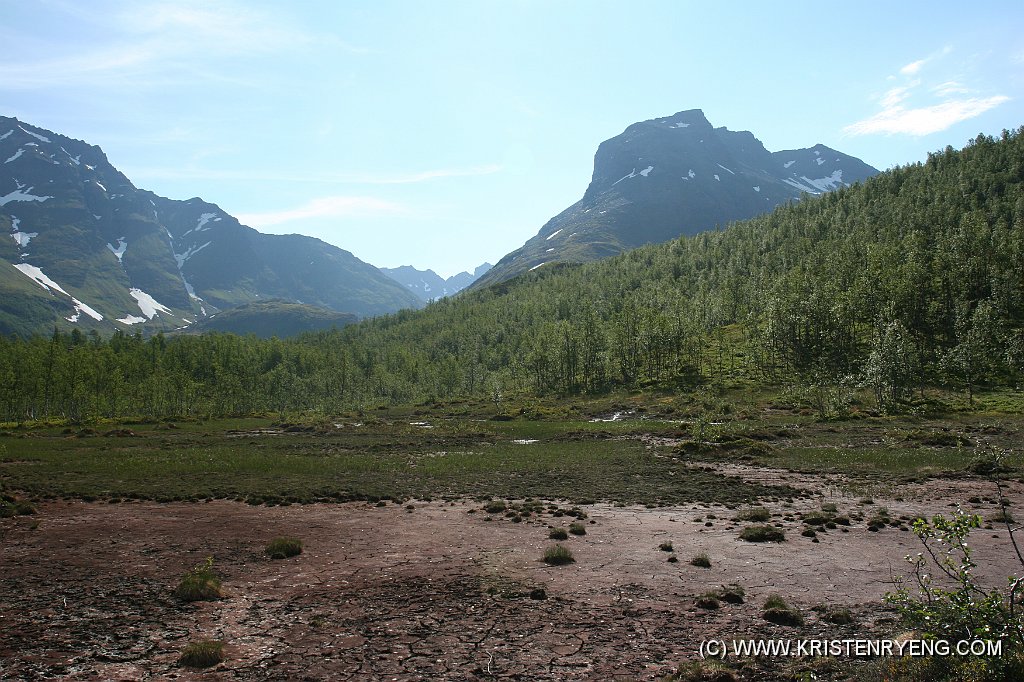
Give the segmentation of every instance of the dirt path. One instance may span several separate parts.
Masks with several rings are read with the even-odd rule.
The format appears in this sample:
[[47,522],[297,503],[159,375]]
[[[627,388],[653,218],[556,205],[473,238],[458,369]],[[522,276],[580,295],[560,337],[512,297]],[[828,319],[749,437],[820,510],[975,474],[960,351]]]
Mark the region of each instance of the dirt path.
[[[786,543],[753,545],[736,539],[742,525],[729,521],[735,511],[700,506],[652,509],[588,505],[587,535],[567,540],[577,563],[553,568],[540,561],[550,524],[567,526],[573,518],[544,516],[520,523],[481,512],[479,504],[416,503],[413,508],[359,504],[259,507],[230,502],[89,504],[60,502],[42,505],[37,516],[0,520],[0,679],[448,679],[507,678],[530,679],[655,678],[696,657],[700,640],[711,637],[873,637],[893,631],[892,614],[878,604],[895,575],[906,574],[905,555],[919,551],[914,534],[891,527],[872,533],[861,523],[819,534],[817,543],[800,535],[801,521],[774,517],[786,530]],[[894,516],[948,512],[955,501],[989,516],[997,509],[990,483],[940,480],[900,490],[900,499],[874,499]],[[170,595],[182,573],[210,555],[224,578],[226,597],[218,602],[181,604]],[[1000,580],[1013,571],[1007,531],[998,527],[971,536],[989,577]],[[226,642],[227,661],[205,673],[178,668],[175,661],[187,641],[218,638]],[[808,623],[799,629],[773,625],[759,618],[765,596],[778,592],[803,610]],[[747,602],[709,611],[695,607],[694,596],[727,582],[745,587]],[[273,562],[261,554],[266,542],[280,534],[302,537],[306,550],[299,557]],[[858,621],[839,627],[822,621],[809,607],[822,603],[850,606]],[[830,488],[830,499],[842,512],[865,507]],[[771,511],[788,514],[815,507],[815,501],[798,501],[791,507],[774,504]],[[688,563],[697,552],[708,553],[713,567],[704,570]],[[1016,507],[1024,501],[1021,486],[1015,483],[1008,495]],[[657,546],[672,541],[678,563]],[[544,588],[547,599],[530,599],[534,588]],[[737,473],[755,479],[765,472],[749,469]],[[968,503],[976,495],[990,500]]]

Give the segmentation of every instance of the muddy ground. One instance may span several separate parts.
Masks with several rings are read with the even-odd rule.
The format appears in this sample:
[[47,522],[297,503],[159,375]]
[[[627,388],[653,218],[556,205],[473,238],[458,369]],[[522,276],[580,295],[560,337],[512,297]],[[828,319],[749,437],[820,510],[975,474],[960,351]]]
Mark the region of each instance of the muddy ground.
[[[584,506],[587,534],[566,539],[577,562],[554,568],[541,562],[550,526],[568,526],[573,517],[534,516],[520,523],[484,512],[478,502],[419,502],[381,506],[362,503],[259,507],[223,500],[197,504],[44,502],[35,516],[0,520],[0,679],[171,679],[200,680],[303,679],[655,679],[698,657],[700,641],[709,638],[877,638],[898,632],[893,613],[880,602],[896,576],[909,573],[904,557],[921,549],[913,533],[890,526],[873,533],[862,520],[818,535],[819,543],[801,535],[802,522],[780,516],[832,502],[843,512],[871,513],[884,505],[893,517],[950,512],[954,503],[989,517],[999,509],[993,484],[976,479],[942,479],[900,487],[863,505],[863,493],[844,493],[841,480],[732,466],[728,473],[815,489],[821,497],[768,505],[787,533],[785,543],[753,544],[739,540],[734,510],[699,505],[652,509],[601,504]],[[226,596],[215,602],[181,603],[170,594],[182,575],[209,555],[223,578]],[[985,575],[998,583],[1016,569],[1006,528],[996,524],[971,536]],[[188,642],[203,639],[224,640],[226,661],[204,672],[177,667],[178,655]],[[805,614],[805,626],[776,626],[760,618],[765,597],[778,592]],[[729,582],[743,586],[747,602],[709,611],[695,606],[695,596]],[[306,551],[290,560],[269,560],[262,552],[268,540],[282,534],[302,538]],[[855,623],[833,626],[811,608],[823,604],[850,607]],[[1023,502],[1023,486],[1015,482],[1005,491],[1015,509]],[[689,564],[700,551],[711,557],[710,570]],[[658,546],[671,541],[677,562]],[[528,596],[543,587],[545,599]]]

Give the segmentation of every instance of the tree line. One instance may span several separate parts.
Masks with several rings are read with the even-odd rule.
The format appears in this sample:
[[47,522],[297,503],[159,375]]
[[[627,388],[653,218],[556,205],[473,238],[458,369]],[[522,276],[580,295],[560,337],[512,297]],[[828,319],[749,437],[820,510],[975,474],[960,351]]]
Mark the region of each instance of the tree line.
[[685,387],[738,375],[767,384],[806,382],[870,386],[880,406],[892,408],[930,386],[957,387],[971,396],[979,385],[1018,385],[1024,364],[1024,128],[996,138],[980,135],[961,150],[946,148],[920,163],[895,168],[860,184],[782,206],[769,214],[715,231],[641,248],[594,264],[552,264],[507,282],[437,301],[420,311],[403,311],[336,330],[268,340],[224,334],[149,338],[118,333],[109,338],[74,331],[46,337],[0,339],[0,420],[13,421],[58,417],[70,419],[309,410],[324,412],[468,397],[501,401],[507,397],[592,393],[642,386]]

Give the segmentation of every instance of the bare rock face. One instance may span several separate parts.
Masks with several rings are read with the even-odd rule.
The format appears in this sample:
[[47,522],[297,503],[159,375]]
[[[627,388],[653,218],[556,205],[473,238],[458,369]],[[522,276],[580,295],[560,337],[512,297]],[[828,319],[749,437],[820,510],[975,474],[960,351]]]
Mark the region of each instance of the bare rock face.
[[551,262],[585,262],[609,256],[646,244],[666,241],[684,235],[691,235],[767,212],[782,203],[825,192],[865,180],[879,171],[857,159],[819,144],[811,148],[771,153],[751,132],[715,128],[698,109],[631,125],[621,134],[602,143],[596,152],[592,180],[582,199],[555,217],[521,248],[509,254],[479,280],[477,286],[499,282]]

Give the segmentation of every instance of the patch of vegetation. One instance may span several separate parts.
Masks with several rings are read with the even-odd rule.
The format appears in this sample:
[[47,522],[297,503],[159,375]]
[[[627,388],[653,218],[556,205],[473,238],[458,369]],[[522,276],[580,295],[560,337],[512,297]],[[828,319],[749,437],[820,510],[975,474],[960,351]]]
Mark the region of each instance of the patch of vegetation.
[[549,533],[549,539],[563,541],[568,539],[568,532],[563,528],[553,528]]
[[265,549],[265,554],[272,559],[283,559],[293,557],[302,553],[303,549],[303,544],[300,538],[288,537],[277,537],[272,540]]
[[543,558],[544,563],[555,566],[568,564],[576,562],[570,549],[562,544],[557,544],[547,548],[544,553]]
[[770,622],[781,625],[792,626],[804,625],[804,619],[802,615],[798,610],[790,606],[779,594],[773,594],[768,597],[765,602],[762,617]]
[[674,552],[674,547],[672,541],[666,541],[659,544],[659,550],[666,552]]
[[733,520],[743,522],[767,522],[771,517],[771,513],[767,508],[761,507],[754,507],[742,510],[733,517]]
[[838,606],[821,604],[812,608],[812,610],[818,613],[822,620],[837,625],[847,625],[852,624],[856,621],[850,608]]
[[187,602],[216,600],[222,596],[222,585],[220,577],[213,571],[213,557],[207,557],[203,563],[197,565],[184,575],[174,592],[174,596],[183,601]]
[[501,500],[494,500],[486,503],[483,508],[485,512],[493,514],[502,513],[506,511],[506,503]]
[[716,593],[719,599],[727,603],[736,604],[742,604],[745,600],[745,589],[741,586],[736,584],[722,585]]
[[204,640],[190,643],[182,650],[178,660],[178,666],[200,669],[212,667],[224,661],[224,642],[215,640]]
[[692,558],[689,563],[694,566],[704,568],[711,568],[711,562],[709,557],[707,553],[701,552]]
[[706,592],[696,597],[695,601],[695,605],[700,608],[708,610],[714,610],[719,609],[721,605],[717,593],[713,592]]
[[585,525],[579,522],[575,522],[571,524],[570,523],[569,532],[574,535],[581,536],[586,535],[587,531]]
[[743,540],[750,542],[781,542],[785,541],[785,535],[783,530],[771,525],[755,525],[753,526],[748,526],[742,530],[739,537]]

